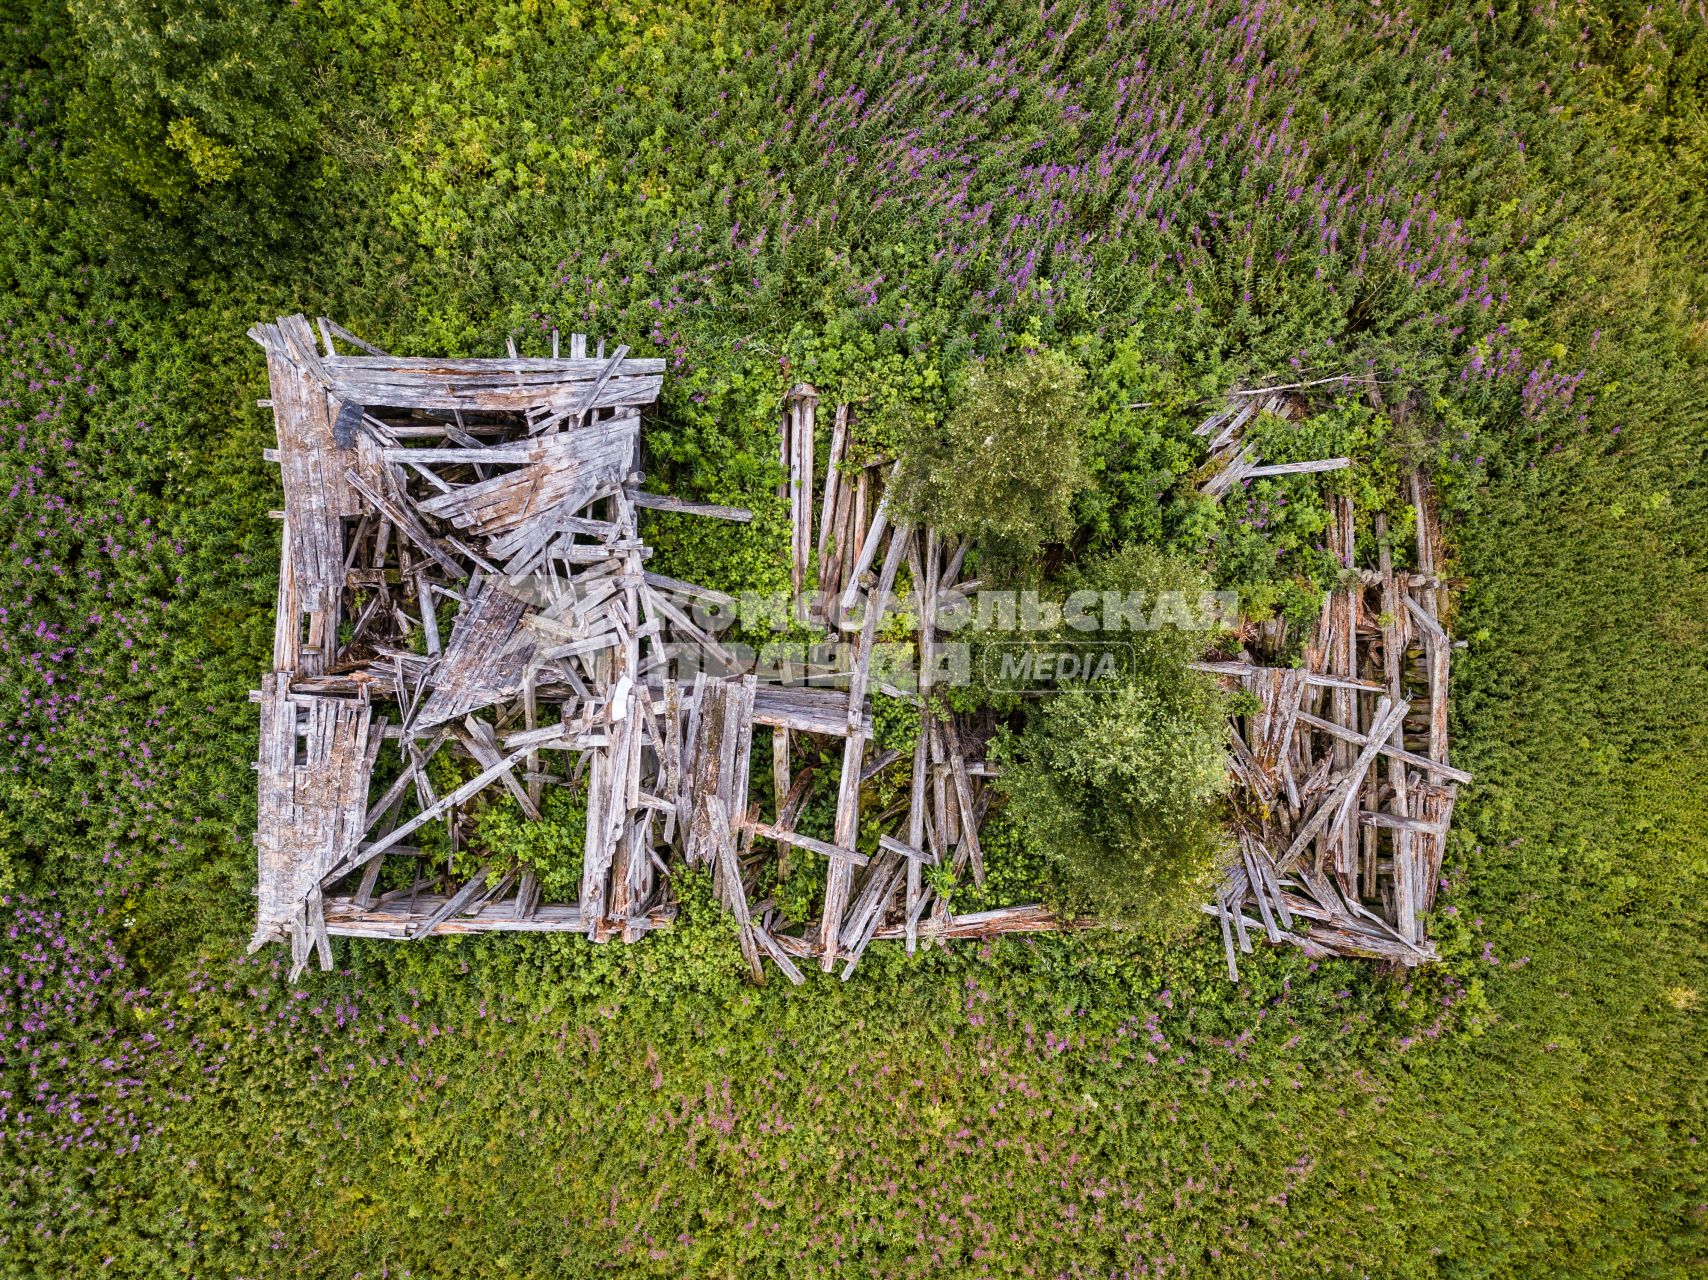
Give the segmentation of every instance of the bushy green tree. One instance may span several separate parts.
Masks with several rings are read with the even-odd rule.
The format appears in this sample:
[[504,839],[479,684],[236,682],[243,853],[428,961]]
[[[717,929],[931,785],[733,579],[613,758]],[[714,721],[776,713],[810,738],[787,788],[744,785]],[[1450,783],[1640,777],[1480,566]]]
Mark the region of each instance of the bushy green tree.
[[292,164],[312,147],[317,110],[309,85],[305,24],[297,6],[255,0],[73,0],[68,6],[81,56],[81,81],[71,106],[74,174],[88,212],[114,235],[112,248],[128,247],[131,264],[156,272],[194,267],[204,255],[219,263],[276,237],[302,176]]
[[1074,529],[1072,501],[1091,481],[1083,450],[1087,412],[1083,371],[1069,356],[1041,349],[1013,360],[975,366],[968,376],[961,403],[940,428],[918,434],[906,450],[891,498],[901,516],[934,526],[939,532],[970,536],[987,551],[1016,562],[1031,559],[1045,543],[1066,539]]
[[[1053,863],[1053,894],[1057,908],[1168,934],[1186,928],[1216,879],[1223,849],[1218,801],[1224,787],[1225,701],[1210,679],[1187,666],[1203,649],[1207,632],[1166,623],[1153,629],[1094,637],[1130,645],[1130,666],[1117,678],[1068,688],[1042,700],[1024,730],[1001,745],[1009,813],[1026,843]],[[1187,564],[1137,545],[1098,559],[1064,583],[1069,590],[1174,593],[1194,602],[1208,582]]]

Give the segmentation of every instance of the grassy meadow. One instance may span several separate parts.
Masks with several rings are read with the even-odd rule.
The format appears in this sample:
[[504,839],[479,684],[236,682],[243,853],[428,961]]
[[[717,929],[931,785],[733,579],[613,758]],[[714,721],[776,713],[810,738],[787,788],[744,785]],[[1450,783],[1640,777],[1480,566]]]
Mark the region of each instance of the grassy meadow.
[[[1708,317],[1708,19],[1695,3],[1006,3],[460,3],[455,0],[0,0],[0,1274],[23,1277],[916,1276],[1689,1277],[1708,1266]],[[875,442],[904,442],[951,419],[975,370],[1046,350],[1082,372],[1084,483],[1040,575],[1144,545],[1193,561],[1257,610],[1309,616],[1322,589],[1320,484],[1286,476],[1216,508],[1193,495],[1194,426],[1231,386],[1309,380],[1325,441],[1352,454],[1360,510],[1399,509],[1402,470],[1426,465],[1444,494],[1457,596],[1453,761],[1469,769],[1431,930],[1444,962],[1408,973],[1260,948],[1229,984],[1213,922],[1186,938],[1139,930],[868,955],[852,980],[754,986],[702,885],[674,928],[631,948],[547,936],[335,945],[338,970],[287,985],[280,948],[242,956],[253,917],[255,688],[270,656],[280,502],[263,361],[246,327],[296,310],[328,315],[397,354],[544,352],[552,329],[585,331],[671,362],[647,448],[672,492],[753,508],[750,526],[652,520],[658,568],[732,592],[786,588],[788,515],[775,495],[778,406],[796,380],[858,405]],[[992,893],[1032,893],[1049,873],[1037,850],[996,841]]]

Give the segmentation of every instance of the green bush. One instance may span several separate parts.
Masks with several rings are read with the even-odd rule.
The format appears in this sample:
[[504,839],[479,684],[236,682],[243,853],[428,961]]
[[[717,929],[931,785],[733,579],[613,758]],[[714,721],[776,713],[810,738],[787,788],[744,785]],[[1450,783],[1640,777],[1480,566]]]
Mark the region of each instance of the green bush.
[[1053,351],[1042,351],[970,370],[960,403],[939,429],[917,432],[905,452],[891,499],[899,517],[933,525],[942,533],[968,536],[999,560],[1020,563],[1034,559],[1044,543],[1064,540],[1073,533],[1073,500],[1091,481],[1082,446],[1088,412],[1082,370],[1072,359]]
[[[1002,785],[1008,799],[1009,815],[1027,847],[1048,859],[1056,875],[1052,893],[1059,908],[1170,935],[1189,927],[1218,874],[1223,847],[1217,802],[1224,785],[1225,701],[1211,680],[1186,665],[1203,649],[1205,633],[1169,625],[1121,635],[1131,641],[1131,669],[1119,678],[1064,690],[1044,699],[1022,732],[1004,743]],[[1069,579],[1068,588],[1132,592],[1180,591],[1194,597],[1208,582],[1187,566],[1149,548],[1135,547],[1103,557]]]
[[320,107],[309,88],[310,76],[298,6],[252,0],[69,0],[68,8],[82,55],[81,81],[70,105],[72,175],[85,198],[85,210],[107,234],[106,250],[152,277],[196,267],[203,258],[229,264],[285,231],[285,209],[299,201],[306,176],[293,162],[315,146],[314,126]]
[[540,803],[541,817],[539,821],[526,820],[514,798],[506,794],[492,798],[479,807],[474,822],[472,853],[490,860],[491,876],[521,866],[535,871],[543,897],[548,901],[575,900],[578,896],[585,841],[586,794],[561,787],[545,788]]

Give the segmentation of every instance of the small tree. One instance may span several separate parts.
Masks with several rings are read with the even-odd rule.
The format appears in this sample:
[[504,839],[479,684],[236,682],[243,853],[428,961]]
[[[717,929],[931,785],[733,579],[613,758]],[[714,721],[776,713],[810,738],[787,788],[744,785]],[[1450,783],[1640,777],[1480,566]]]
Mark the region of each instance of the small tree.
[[[1225,784],[1226,704],[1214,681],[1186,665],[1202,651],[1208,634],[1166,624],[1158,629],[1120,634],[1132,647],[1132,665],[1120,678],[1068,689],[1041,701],[1024,730],[1004,743],[1002,785],[1021,838],[1054,867],[1052,904],[1067,913],[1092,915],[1167,935],[1185,930],[1212,889],[1223,857],[1219,799]],[[1130,548],[1104,558],[1066,584],[1071,589],[1198,593],[1208,585],[1195,571],[1148,548]]]
[[187,254],[225,265],[287,231],[286,212],[303,180],[295,162],[313,153],[317,112],[309,87],[311,19],[299,7],[262,0],[71,0],[68,6],[81,63],[81,84],[67,107],[73,126],[68,158],[84,211],[128,266],[155,281],[182,275]]
[[961,403],[941,428],[919,434],[906,448],[890,499],[899,516],[947,533],[971,536],[985,551],[1018,563],[1034,558],[1043,543],[1064,539],[1073,531],[1072,501],[1091,481],[1082,453],[1086,406],[1081,368],[1065,355],[1042,351],[1018,359],[976,367],[969,375]]

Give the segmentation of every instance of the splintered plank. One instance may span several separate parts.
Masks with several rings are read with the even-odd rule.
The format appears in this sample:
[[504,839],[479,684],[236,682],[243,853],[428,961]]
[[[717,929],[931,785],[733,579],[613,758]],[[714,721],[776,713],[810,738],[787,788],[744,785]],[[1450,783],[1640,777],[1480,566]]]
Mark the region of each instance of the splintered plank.
[[[599,405],[606,390],[624,364],[629,350],[627,345],[619,345],[611,357],[606,361],[593,380],[568,407],[541,413],[529,427],[530,434],[557,427],[565,419],[572,425],[580,425],[591,411]],[[602,343],[599,354],[603,355]]]
[[[463,725],[452,728],[453,735],[483,769],[495,767],[501,758],[490,725],[471,715],[465,717]],[[539,821],[541,816],[536,803],[511,771],[507,770],[499,775],[499,779],[529,819]]]
[[1220,905],[1213,909],[1218,919],[1225,956],[1229,980],[1237,983],[1239,979],[1237,956],[1230,925],[1231,912],[1224,906]]
[[868,872],[868,881],[844,931],[844,944],[850,954],[840,975],[843,982],[849,979],[868,945],[873,939],[904,876],[903,859],[891,854],[888,865],[875,863]]
[[849,846],[842,846],[800,834],[780,823],[776,824],[754,824],[752,830],[756,836],[769,839],[825,857],[830,861],[833,868],[840,864],[852,868],[868,865],[869,859]]
[[[839,610],[843,616],[852,609],[861,587],[867,585],[861,581],[874,562],[877,550],[888,527],[888,500],[888,487],[880,498],[869,529],[863,538],[849,577],[848,583],[839,603]],[[891,539],[892,554],[905,554],[905,536],[903,530],[898,530],[896,537]],[[893,584],[896,569],[890,568],[886,575]],[[878,597],[880,604],[887,591],[880,591]]]
[[[983,939],[1018,933],[1057,932],[1095,927],[1095,921],[1060,918],[1045,906],[1028,904],[960,915],[951,919],[922,921],[917,929],[922,937],[946,939]],[[879,928],[874,935],[874,940],[897,940],[904,936],[905,927],[899,923]]]
[[1240,479],[1252,479],[1297,474],[1321,473],[1345,468],[1351,466],[1351,459],[1346,457],[1331,458],[1291,463],[1254,465],[1243,471]]
[[432,677],[433,691],[417,714],[415,724],[423,728],[461,717],[470,712],[519,693],[535,648],[534,634],[522,625],[532,605],[508,589],[501,579],[487,582],[453,624],[449,646]]
[[945,749],[956,800],[959,807],[961,843],[957,861],[964,856],[970,860],[975,883],[981,887],[985,884],[985,869],[978,834],[980,818],[974,804],[969,776],[952,712],[940,724],[940,731],[944,735]]
[[317,324],[322,334],[326,347],[326,356],[336,356],[332,340],[334,336],[357,348],[368,355],[385,359],[391,358],[387,353],[375,345],[357,336],[345,328],[323,316],[317,318]]
[[393,486],[377,475],[364,478],[353,467],[345,471],[346,481],[359,492],[415,545],[451,576],[456,579],[466,578],[467,573],[457,561],[442,549],[410,509],[407,501],[396,494]]
[[791,984],[798,986],[805,984],[805,977],[774,936],[758,923],[754,922],[751,927],[753,936],[758,945],[780,969]]
[[711,635],[698,626],[686,612],[674,604],[668,597],[647,587],[641,595],[649,611],[655,611],[676,630],[690,637],[700,648],[723,664],[726,670],[737,665],[735,657]]
[[420,510],[470,532],[490,537],[501,537],[549,511],[571,512],[587,504],[603,491],[616,487],[627,471],[638,437],[639,415],[626,414],[580,428],[535,439],[529,443],[531,461],[512,471],[421,501]]
[[473,912],[490,899],[501,895],[513,879],[515,873],[507,874],[497,885],[489,886],[484,873],[478,871],[475,875],[415,926],[411,934],[412,940],[419,940],[429,935],[436,926],[455,915]]

